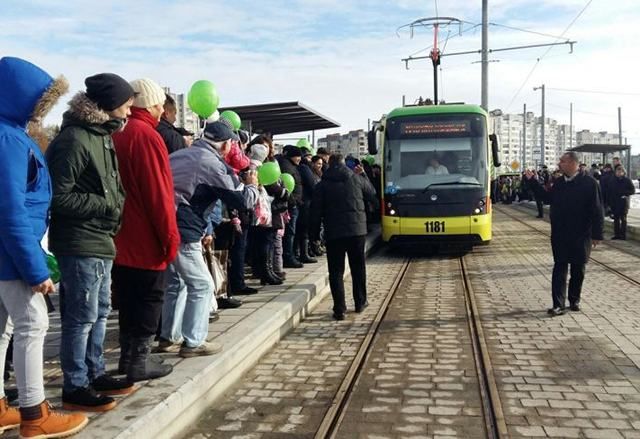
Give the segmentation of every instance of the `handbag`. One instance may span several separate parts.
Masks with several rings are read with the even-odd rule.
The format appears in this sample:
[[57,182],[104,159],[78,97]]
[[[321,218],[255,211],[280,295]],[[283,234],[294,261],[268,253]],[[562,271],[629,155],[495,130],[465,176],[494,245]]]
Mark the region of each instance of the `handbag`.
[[256,226],[271,227],[272,223],[272,218],[271,203],[273,198],[268,195],[265,189],[261,186],[258,191],[259,191],[258,197],[254,212],[255,214],[255,220],[253,225]]
[[211,246],[209,245],[203,248],[203,254],[209,271],[212,277],[214,284],[214,297],[217,297],[226,294],[226,287],[227,281],[226,270],[223,269],[220,259],[222,258],[217,257],[216,253],[228,253],[225,251],[218,251],[214,252]]

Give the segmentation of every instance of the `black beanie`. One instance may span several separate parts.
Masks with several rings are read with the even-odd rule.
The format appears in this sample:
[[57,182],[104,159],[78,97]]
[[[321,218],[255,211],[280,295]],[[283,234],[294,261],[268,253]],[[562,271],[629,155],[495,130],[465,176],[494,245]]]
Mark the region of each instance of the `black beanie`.
[[296,147],[292,145],[289,145],[285,146],[285,155],[290,158],[297,157],[302,157],[302,153],[301,148]]
[[128,101],[135,94],[134,90],[126,80],[116,74],[110,73],[101,73],[85,79],[86,93],[90,100],[96,103],[100,109],[107,111],[111,111],[116,109]]

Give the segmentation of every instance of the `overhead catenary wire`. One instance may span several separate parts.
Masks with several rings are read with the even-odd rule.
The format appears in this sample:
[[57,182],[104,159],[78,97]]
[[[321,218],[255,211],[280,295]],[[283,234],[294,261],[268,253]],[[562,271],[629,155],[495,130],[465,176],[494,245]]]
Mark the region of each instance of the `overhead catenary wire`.
[[[525,79],[512,98],[507,106],[507,111],[510,109],[513,103],[527,83],[530,78],[537,68],[540,62],[551,50],[554,46],[550,46],[543,54],[542,56],[537,59],[532,68],[527,75]],[[568,31],[583,14],[591,4],[594,0],[588,0],[585,5],[577,15],[569,24],[561,34],[559,39],[563,39],[565,35]]]
[[551,87],[547,87],[548,90],[552,90],[557,91],[574,93],[595,94],[617,95],[628,96],[640,96],[640,92],[625,92],[611,91],[595,90],[577,89],[555,88]]

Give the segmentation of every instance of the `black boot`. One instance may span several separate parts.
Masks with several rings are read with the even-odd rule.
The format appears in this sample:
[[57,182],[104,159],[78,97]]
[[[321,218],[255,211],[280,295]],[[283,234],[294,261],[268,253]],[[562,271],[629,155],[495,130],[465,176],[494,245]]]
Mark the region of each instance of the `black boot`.
[[283,280],[273,274],[271,259],[268,255],[263,255],[264,259],[261,265],[261,271],[262,275],[261,280],[261,285],[281,285],[283,282]]
[[311,242],[309,247],[310,251],[311,256],[321,256],[325,253],[322,250],[320,243],[316,241],[312,241],[314,242]]
[[283,267],[286,268],[302,268],[304,267],[303,263],[302,263],[293,256],[286,257],[286,255],[283,261]]
[[271,277],[275,279],[279,282],[278,285],[282,284],[283,283],[285,279],[275,273],[273,263],[273,254],[274,253],[270,252],[267,257],[267,268],[266,266],[267,271]]
[[159,378],[167,375],[171,373],[173,369],[172,365],[162,364],[153,360],[150,354],[151,348],[151,344],[153,337],[136,337],[131,340],[131,358],[127,374],[127,379],[132,382],[142,381]]
[[118,366],[118,374],[123,375],[127,373],[129,366],[131,358],[131,338],[129,334],[121,333],[119,338],[120,348],[121,351]]
[[304,239],[300,241],[300,262],[305,263],[317,263],[317,259],[313,258],[310,256],[308,251],[309,245],[309,241],[308,239]]

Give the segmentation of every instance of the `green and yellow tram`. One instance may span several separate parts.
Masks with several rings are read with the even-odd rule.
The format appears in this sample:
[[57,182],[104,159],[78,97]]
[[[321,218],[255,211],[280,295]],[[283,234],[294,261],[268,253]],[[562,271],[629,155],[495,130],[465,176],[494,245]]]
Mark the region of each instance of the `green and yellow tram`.
[[382,239],[393,244],[445,243],[477,244],[488,243],[492,237],[491,225],[490,176],[491,163],[499,167],[498,141],[495,135],[488,135],[487,113],[480,106],[459,104],[441,104],[443,105],[411,106],[396,108],[374,125],[368,136],[370,154],[380,154],[382,165]]

